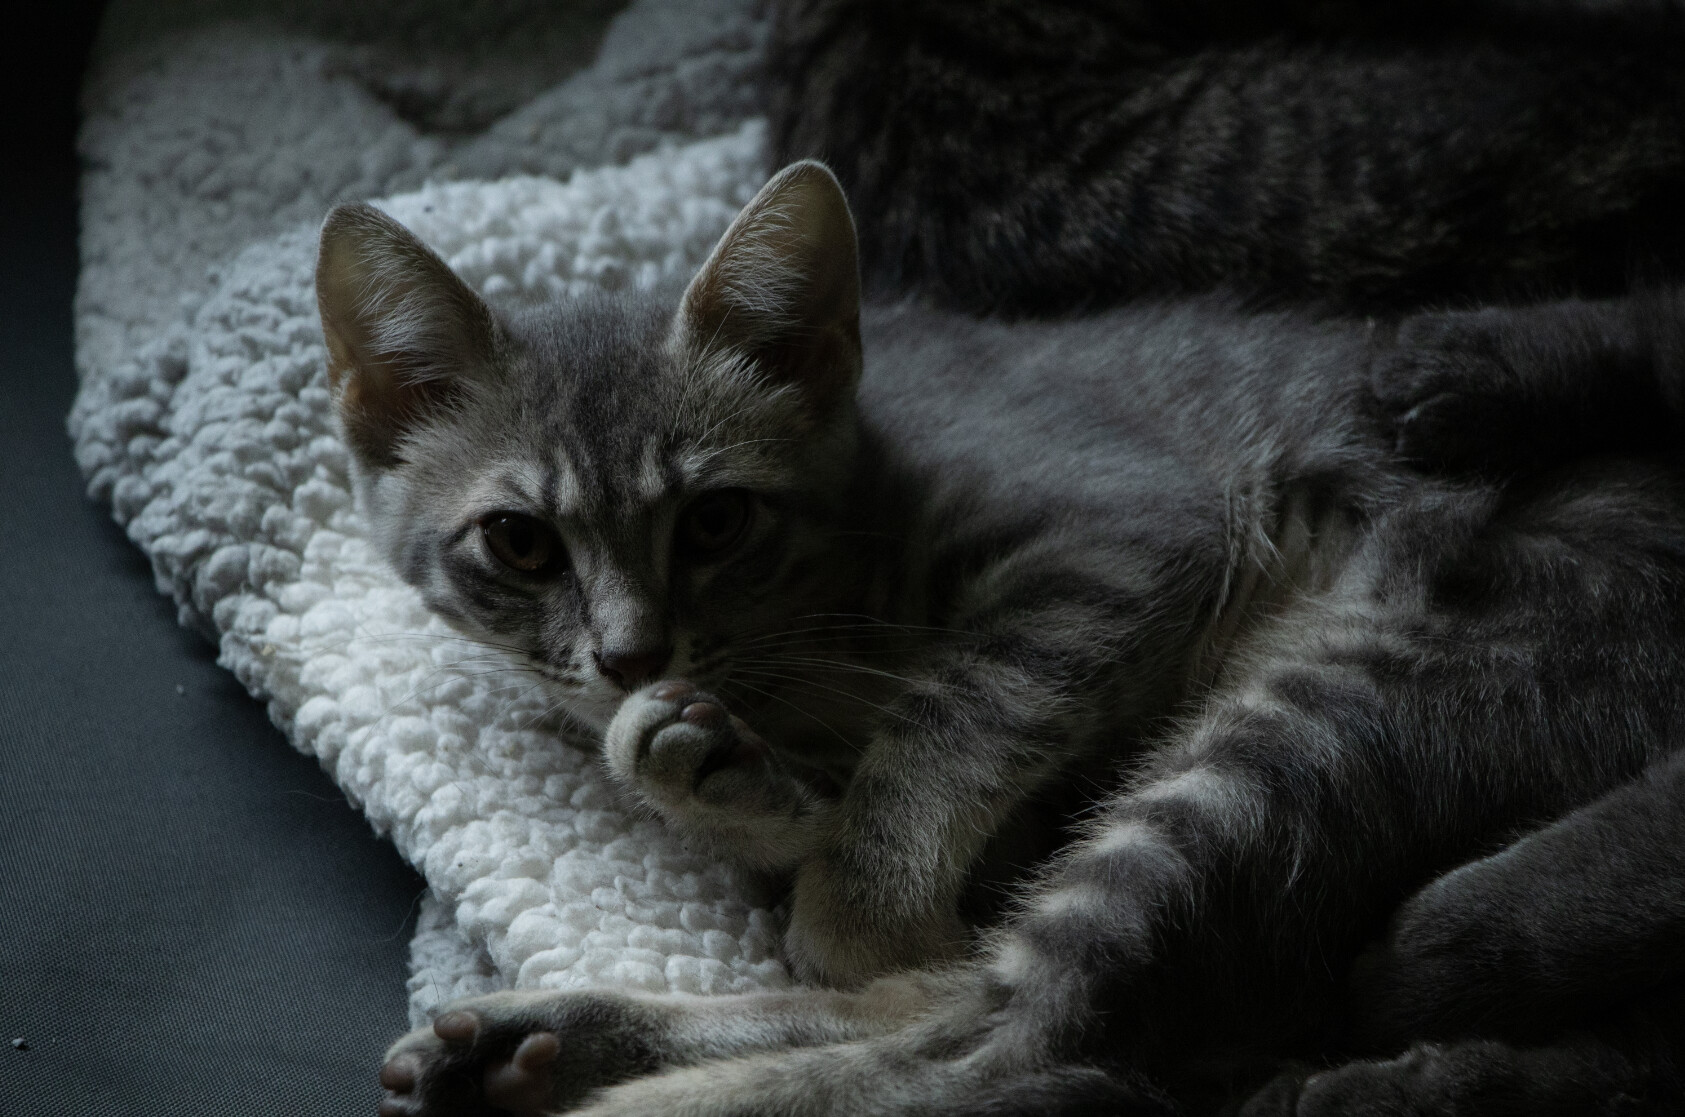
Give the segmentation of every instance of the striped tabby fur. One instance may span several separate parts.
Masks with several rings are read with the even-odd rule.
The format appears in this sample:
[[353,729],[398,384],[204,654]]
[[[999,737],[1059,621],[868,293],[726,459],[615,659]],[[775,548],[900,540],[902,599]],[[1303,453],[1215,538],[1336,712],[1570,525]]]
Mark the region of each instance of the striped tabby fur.
[[[1007,325],[910,307],[859,307],[852,222],[832,176],[811,162],[785,169],[750,203],[687,290],[584,300],[500,321],[407,232],[366,206],[337,209],[324,229],[318,290],[361,492],[394,565],[460,628],[521,650],[581,718],[603,726],[608,771],[685,834],[792,880],[788,957],[800,974],[836,988],[709,1000],[575,993],[508,993],[468,1003],[397,1044],[383,1073],[388,1117],[575,1108],[603,1114],[1200,1113],[1260,1086],[1292,1059],[1333,1070],[1282,1076],[1251,1101],[1249,1113],[1395,1113],[1399,1097],[1451,1111],[1507,1073],[1564,1113],[1594,1084],[1677,1106],[1685,1088],[1660,1051],[1682,1003],[1650,983],[1588,1033],[1582,989],[1542,993],[1526,1040],[1468,1025],[1432,940],[1500,882],[1564,862],[1527,851],[1573,838],[1621,796],[1670,795],[1668,758],[1685,728],[1685,478],[1667,457],[1571,459],[1518,483],[1413,473],[1394,446],[1441,382],[1376,397],[1372,373],[1400,380],[1459,354],[1440,315],[1391,327],[1289,314],[1245,316],[1218,299],[1134,306],[1080,321]],[[1600,338],[1568,309],[1537,309],[1538,322],[1568,322],[1557,358],[1572,363]],[[1346,1004],[1344,980],[1354,965],[1366,999]],[[997,922],[979,917],[1017,880]]]
[[1130,297],[1230,287],[1267,302],[1314,298],[1373,308],[1622,289],[1635,265],[1685,275],[1685,5],[1676,0],[778,0],[769,78],[775,159],[823,158],[836,170],[862,221],[862,260],[875,291],[918,290],[957,308],[1036,313],[1111,305]]

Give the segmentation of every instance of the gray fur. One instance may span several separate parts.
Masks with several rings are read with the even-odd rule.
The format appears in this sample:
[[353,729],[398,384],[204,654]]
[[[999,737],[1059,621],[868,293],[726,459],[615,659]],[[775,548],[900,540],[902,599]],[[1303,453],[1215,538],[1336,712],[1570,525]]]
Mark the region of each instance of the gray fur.
[[834,166],[862,220],[862,256],[869,289],[926,294],[958,308],[1028,314],[1090,309],[1132,298],[1229,286],[1273,303],[1314,298],[1374,309],[1624,288],[1634,265],[1685,275],[1685,67],[1685,5],[1672,0],[776,0],[769,78],[774,159],[823,158]]
[[[400,413],[392,461],[365,455],[361,485],[395,565],[455,624],[525,650],[583,719],[606,725],[608,767],[678,826],[730,853],[757,817],[779,840],[741,853],[793,874],[789,959],[806,976],[861,989],[718,1005],[561,994],[470,1004],[466,1035],[421,1031],[393,1049],[387,1114],[472,1111],[488,1099],[620,1113],[1142,1112],[1217,1100],[1293,1056],[1326,1058],[1340,1011],[1340,976],[1401,899],[1448,869],[1615,789],[1669,753],[1685,724],[1685,490],[1671,462],[1580,460],[1522,484],[1418,476],[1404,466],[1369,389],[1373,355],[1396,359],[1394,335],[1361,322],[1240,313],[1218,299],[1137,306],[1080,321],[1006,326],[905,306],[865,310],[851,345],[851,231],[836,219],[829,178],[809,164],[775,178],[723,242],[764,245],[769,220],[789,251],[760,257],[767,284],[720,283],[747,265],[723,247],[686,292],[588,300],[498,325],[498,341],[436,402]],[[994,931],[972,938],[965,894],[1017,819],[1047,804],[1066,814],[1088,803],[1088,821]],[[552,525],[570,565],[539,580],[500,570],[477,524],[504,511]],[[754,518],[733,550],[695,562],[673,540],[691,502],[720,489],[755,492]],[[670,680],[625,694],[591,663],[608,647],[674,643]],[[585,1067],[555,1055],[603,1028]],[[874,975],[948,960],[950,969],[872,982]],[[373,252],[398,234],[355,242]]]
[[1598,301],[1573,300],[1516,308],[1490,307],[1415,316],[1401,325],[1398,342],[1374,372],[1377,401],[1392,426],[1400,453],[1434,469],[1520,474],[1592,453],[1663,449],[1680,445],[1685,431],[1685,286],[1645,290],[1624,298]]

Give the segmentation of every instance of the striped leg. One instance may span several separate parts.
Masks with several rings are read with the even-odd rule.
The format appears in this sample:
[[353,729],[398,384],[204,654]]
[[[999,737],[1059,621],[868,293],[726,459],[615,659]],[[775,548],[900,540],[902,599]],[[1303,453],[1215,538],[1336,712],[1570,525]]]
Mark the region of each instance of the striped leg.
[[[1345,822],[1337,805],[1353,780],[1377,778],[1364,758],[1388,747],[1375,739],[1381,697],[1359,670],[1326,664],[1278,670],[1268,683],[1223,703],[1164,752],[1153,775],[1107,804],[1091,835],[1074,846],[1024,909],[993,939],[989,958],[925,1020],[892,1035],[848,1044],[716,1064],[633,1082],[601,1094],[586,1112],[599,1114],[678,1112],[696,1115],[1015,1112],[1168,1112],[1164,1096],[1139,1075],[1163,1073],[1184,1045],[1210,1050],[1216,1037],[1254,1035],[1330,1000],[1333,975],[1305,961],[1331,939],[1358,938],[1328,931],[1329,922],[1349,922],[1351,848],[1331,840]],[[1253,968],[1269,972],[1241,980]]]
[[[1324,1042],[1340,973],[1403,897],[1513,828],[1563,814],[1639,774],[1685,720],[1685,537],[1671,476],[1622,465],[1595,465],[1582,478],[1464,525],[1383,535],[1328,595],[1277,618],[1262,645],[1271,651],[1212,697],[1204,714],[1169,736],[1134,783],[1099,806],[1090,834],[1072,845],[974,966],[953,973],[911,1023],[886,1034],[804,1032],[792,1022],[823,1004],[796,993],[780,1043],[814,1045],[668,1070],[589,1095],[590,1114],[786,1114],[1164,1112],[1165,1100],[1140,1075],[1184,1089],[1203,1062],[1310,1054]],[[716,1046],[698,1057],[731,1056]]]
[[1216,709],[1156,760],[1152,774],[1104,808],[1088,837],[1073,848],[999,939],[987,971],[1004,1003],[997,1043],[1014,1049],[1127,1057],[1132,1065],[1166,1069],[1191,1044],[1207,1050],[1266,1037],[1286,1051],[1305,1041],[1333,1004],[1336,972],[1329,961],[1353,953],[1362,928],[1387,901],[1400,867],[1388,850],[1405,831],[1404,811],[1378,794],[1380,784],[1401,782],[1383,694],[1362,669],[1325,662],[1281,668]]
[[575,1107],[594,1090],[644,1074],[757,1052],[854,1041],[899,1030],[928,1011],[934,1000],[956,982],[952,975],[913,972],[881,979],[856,994],[814,989],[750,995],[705,997],[635,995],[616,992],[526,990],[497,993],[457,1002],[431,1025],[402,1037],[389,1051],[379,1079],[390,1093],[380,1104],[381,1117],[468,1117],[495,1112],[529,1113]]

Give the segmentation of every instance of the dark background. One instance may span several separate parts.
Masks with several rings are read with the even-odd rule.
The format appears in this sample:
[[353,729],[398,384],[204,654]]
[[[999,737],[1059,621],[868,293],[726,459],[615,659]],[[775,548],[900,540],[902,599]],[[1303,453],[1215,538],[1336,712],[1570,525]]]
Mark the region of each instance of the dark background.
[[13,27],[0,50],[6,172],[0,182],[0,1117],[126,1114],[373,1114],[379,1053],[405,1026],[405,957],[422,883],[369,828],[312,760],[294,752],[198,636],[175,626],[173,604],[157,594],[145,559],[85,493],[63,423],[73,397],[72,304],[76,275],[76,95],[101,5],[75,2],[34,8],[34,32]]

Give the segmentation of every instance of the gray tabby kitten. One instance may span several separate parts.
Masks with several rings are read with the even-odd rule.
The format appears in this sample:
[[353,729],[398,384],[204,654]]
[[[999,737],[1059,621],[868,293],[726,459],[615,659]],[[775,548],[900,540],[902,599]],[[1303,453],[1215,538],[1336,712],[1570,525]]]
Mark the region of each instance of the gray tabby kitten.
[[[324,228],[317,284],[332,373],[364,503],[396,568],[457,626],[522,648],[580,716],[604,726],[607,769],[685,834],[794,881],[787,955],[799,974],[844,988],[711,1000],[530,992],[478,999],[398,1043],[382,1073],[385,1115],[590,1108],[593,1113],[1167,1112],[1244,1092],[1289,1057],[1330,1060],[1361,1049],[1342,1038],[1341,977],[1403,899],[1451,868],[1625,785],[1669,753],[1685,724],[1685,485],[1669,462],[1615,459],[1572,462],[1523,484],[1437,478],[1404,469],[1367,386],[1376,339],[1364,324],[1240,314],[1216,300],[1136,307],[1080,321],[1006,326],[906,307],[860,311],[853,225],[834,178],[811,162],[784,170],[745,209],[681,297],[622,294],[501,321],[403,228],[366,206],[336,209]],[[1035,814],[1064,815],[1087,801],[1088,817],[995,930],[974,938],[961,911],[997,865],[1035,856]],[[1459,1090],[1410,1058],[1354,1065],[1359,1095],[1383,1107],[1414,1089]],[[1396,1111],[1317,1108],[1329,1076],[1271,1087],[1259,1111]],[[1631,1059],[1629,1080],[1678,1101],[1685,1091],[1654,1062]],[[1597,1036],[1594,1051],[1620,1054],[1620,1036]]]

